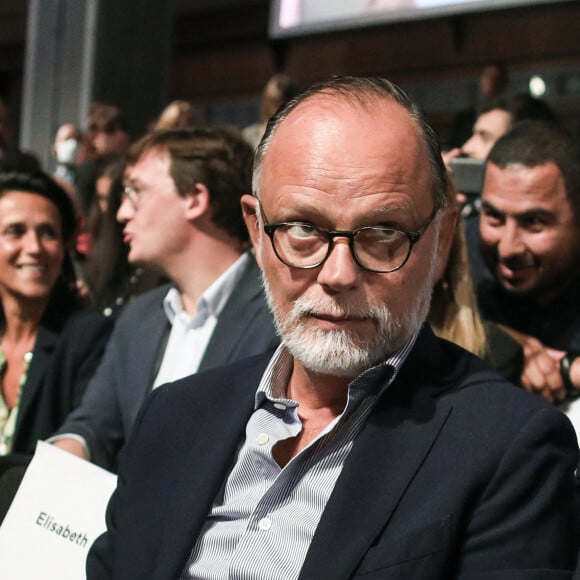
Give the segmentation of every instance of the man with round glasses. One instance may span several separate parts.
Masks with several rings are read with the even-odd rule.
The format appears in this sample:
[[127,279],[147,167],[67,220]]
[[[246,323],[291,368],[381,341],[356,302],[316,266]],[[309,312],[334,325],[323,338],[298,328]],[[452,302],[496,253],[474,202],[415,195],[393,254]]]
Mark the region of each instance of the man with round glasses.
[[578,450],[568,419],[547,403],[503,381],[469,353],[435,337],[425,323],[433,285],[444,271],[457,211],[446,204],[446,174],[435,138],[414,106],[398,88],[383,79],[336,78],[310,88],[271,118],[255,159],[253,194],[242,197],[242,205],[282,344],[272,358],[262,356],[178,382],[156,391],[143,406],[120,470],[120,483],[108,508],[108,532],[95,542],[87,566],[89,580],[115,577],[297,579],[445,579],[570,578],[576,561],[573,490]]

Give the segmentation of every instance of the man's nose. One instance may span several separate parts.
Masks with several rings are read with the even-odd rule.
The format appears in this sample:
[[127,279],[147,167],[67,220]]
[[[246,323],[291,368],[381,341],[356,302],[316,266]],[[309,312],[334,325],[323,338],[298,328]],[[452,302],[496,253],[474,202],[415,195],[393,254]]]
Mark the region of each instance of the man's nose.
[[41,244],[39,236],[37,232],[31,229],[24,237],[24,246],[26,251],[31,254],[36,254],[40,253],[41,249]]
[[355,287],[358,283],[361,275],[361,270],[355,261],[351,251],[348,238],[334,238],[334,242],[330,253],[326,260],[322,265],[317,279],[320,284],[337,291],[341,291]]
[[121,203],[117,211],[116,218],[118,222],[122,223],[126,223],[134,216],[135,210],[132,204],[125,194],[121,199]]
[[502,230],[498,244],[498,250],[499,256],[505,258],[520,254],[525,251],[526,246],[522,238],[521,230],[516,226],[518,225],[508,222]]
[[461,150],[463,155],[471,158],[476,156],[477,147],[476,144],[476,136],[472,136],[462,145]]

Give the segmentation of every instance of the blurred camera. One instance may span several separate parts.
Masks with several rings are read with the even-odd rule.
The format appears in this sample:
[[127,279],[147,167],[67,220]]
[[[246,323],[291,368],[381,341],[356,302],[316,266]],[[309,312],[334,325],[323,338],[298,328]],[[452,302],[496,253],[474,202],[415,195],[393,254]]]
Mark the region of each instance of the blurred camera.
[[457,191],[463,194],[469,198],[475,197],[479,197],[482,189],[485,169],[485,160],[474,159],[466,157],[457,157],[450,160],[451,167],[453,172]]

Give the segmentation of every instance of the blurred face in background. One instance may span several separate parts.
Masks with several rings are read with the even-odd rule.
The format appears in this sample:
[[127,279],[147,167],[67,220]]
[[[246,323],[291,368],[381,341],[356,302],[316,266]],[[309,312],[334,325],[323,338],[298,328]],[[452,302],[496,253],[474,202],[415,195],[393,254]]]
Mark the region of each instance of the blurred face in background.
[[186,197],[179,195],[170,172],[171,163],[169,154],[165,150],[151,149],[145,151],[134,165],[128,167],[125,173],[125,193],[117,215],[117,220],[124,224],[123,234],[124,242],[130,245],[129,262],[152,266],[166,272],[171,265],[174,257],[181,254],[183,248],[189,241],[188,235],[191,228],[186,213],[188,201]]
[[48,301],[49,296],[60,274],[65,253],[60,214],[56,206],[43,196],[34,193],[18,191],[9,191],[0,196],[0,295],[4,304],[11,298],[19,302],[34,301]]
[[76,163],[79,150],[81,144],[82,136],[79,129],[73,123],[67,123],[60,126],[56,133],[53,148],[53,154],[56,158],[58,163],[72,165]]
[[482,71],[479,80],[479,90],[481,97],[488,98],[500,93],[505,89],[506,81],[506,77],[503,71],[496,65],[488,65]]
[[126,132],[119,128],[98,127],[94,128],[93,135],[92,144],[96,154],[99,157],[104,157],[112,153],[124,153],[129,145],[129,138]]
[[112,180],[109,176],[103,175],[96,180],[96,195],[100,210],[102,214],[107,214],[111,187],[112,185]]
[[507,132],[511,125],[512,118],[510,113],[501,109],[494,109],[488,112],[480,114],[473,128],[473,134],[462,147],[462,153],[472,158],[482,160],[486,159],[496,141]]

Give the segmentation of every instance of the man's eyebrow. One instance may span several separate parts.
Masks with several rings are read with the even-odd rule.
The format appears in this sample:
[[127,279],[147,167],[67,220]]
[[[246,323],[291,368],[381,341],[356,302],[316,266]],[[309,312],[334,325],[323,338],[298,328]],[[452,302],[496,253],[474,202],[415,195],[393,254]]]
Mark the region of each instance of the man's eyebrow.
[[474,133],[480,136],[485,138],[489,138],[493,137],[493,136],[492,132],[486,129],[478,129],[474,131]]
[[492,211],[499,213],[503,213],[504,212],[499,211],[494,205],[487,201],[483,200],[481,202],[481,209],[484,209]]
[[526,219],[539,217],[552,218],[556,215],[554,211],[543,208],[532,208],[516,215],[517,219]]
[[143,184],[143,181],[138,178],[140,177],[133,177],[129,175],[124,177],[123,182],[124,184],[135,185]]
[[[537,217],[548,217],[552,218],[555,214],[554,212],[545,208],[537,207],[539,208],[531,208],[527,210],[517,213],[511,215],[517,219],[527,219]],[[482,201],[481,206],[482,210],[486,210],[495,213],[499,215],[505,216],[506,212],[498,209],[492,204],[486,201]]]
[[389,214],[401,212],[412,212],[413,206],[410,204],[403,201],[391,201],[387,203],[380,206],[377,210],[377,212],[382,213]]

